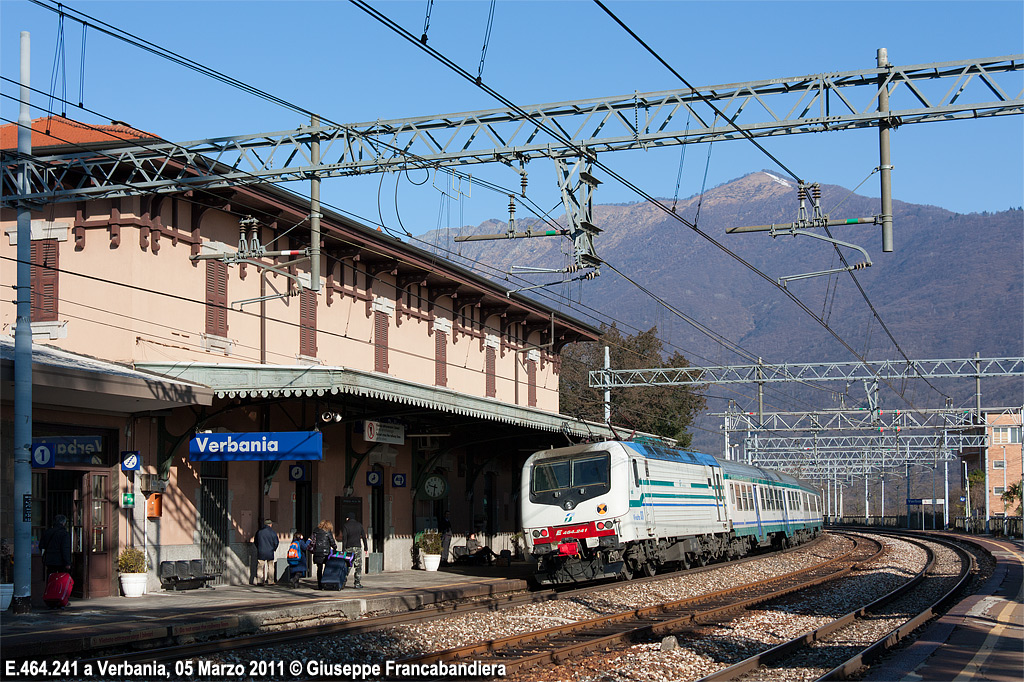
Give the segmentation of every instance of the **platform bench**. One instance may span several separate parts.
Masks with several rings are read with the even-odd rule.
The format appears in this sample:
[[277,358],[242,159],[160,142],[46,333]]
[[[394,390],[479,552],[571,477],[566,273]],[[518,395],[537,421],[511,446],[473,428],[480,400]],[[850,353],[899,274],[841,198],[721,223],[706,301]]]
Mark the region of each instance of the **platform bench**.
[[160,564],[159,575],[163,588],[167,590],[174,590],[178,591],[201,588],[214,589],[206,583],[220,577],[219,573],[207,572],[203,559],[194,559],[192,560],[162,561]]

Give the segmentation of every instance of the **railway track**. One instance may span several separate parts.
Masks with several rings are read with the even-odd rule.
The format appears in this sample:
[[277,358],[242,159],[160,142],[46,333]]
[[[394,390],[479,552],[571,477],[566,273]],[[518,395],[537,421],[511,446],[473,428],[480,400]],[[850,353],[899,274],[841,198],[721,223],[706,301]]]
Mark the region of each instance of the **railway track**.
[[883,543],[864,537],[849,534],[855,544],[849,551],[819,564],[788,574],[686,599],[604,616],[504,638],[491,640],[400,659],[396,663],[414,669],[427,669],[436,663],[455,664],[461,661],[471,660],[480,664],[503,665],[507,675],[542,665],[554,664],[585,653],[603,649],[636,639],[674,632],[693,625],[712,621],[761,603],[845,576],[863,564],[873,561],[885,553]]
[[[128,651],[103,651],[90,653],[91,658],[81,658],[81,664],[96,663],[113,655],[127,663],[164,662],[210,656],[249,649],[291,645],[319,637],[354,635],[376,632],[396,626],[411,625],[472,613],[500,611],[526,605],[561,600],[573,600],[604,591],[627,583],[609,583],[605,582],[578,588],[549,588],[457,602],[444,602],[427,606],[416,611],[372,616],[353,621],[341,621],[252,634],[244,636]],[[801,547],[760,554],[730,561],[630,581],[628,585],[640,585],[662,581],[681,576],[696,576],[726,566],[735,566],[768,558],[813,549],[821,542],[820,538]]]
[[[931,536],[927,542],[909,538],[897,533],[884,533],[922,547],[927,552],[928,560],[926,566],[910,580],[883,596],[822,626],[710,675],[701,678],[700,682],[720,682],[739,679],[780,680],[794,679],[796,670],[825,670],[820,676],[800,675],[800,679],[831,680],[848,678],[900,643],[903,639],[946,607],[965,586],[975,567],[974,556],[954,543]],[[922,601],[914,592],[937,571],[938,557],[930,542],[949,549],[959,557],[960,569],[956,576],[945,579],[936,597]],[[872,619],[879,621],[876,625],[858,633],[858,625]],[[850,654],[851,647],[857,652]]]

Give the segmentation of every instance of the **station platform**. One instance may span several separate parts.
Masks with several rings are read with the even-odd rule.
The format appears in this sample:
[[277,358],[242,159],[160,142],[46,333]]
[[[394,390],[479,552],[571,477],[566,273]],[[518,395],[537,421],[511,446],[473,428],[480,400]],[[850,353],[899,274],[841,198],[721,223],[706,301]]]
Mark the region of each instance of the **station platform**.
[[929,624],[912,645],[895,653],[890,659],[874,667],[862,679],[869,682],[912,682],[945,680],[954,681],[1019,682],[1024,665],[1024,608],[1022,604],[1024,576],[1024,546],[1021,542],[984,536],[969,536],[943,533],[949,537],[974,542],[986,548],[996,560],[996,568],[991,576],[976,593],[964,598],[940,618]]
[[338,618],[355,619],[367,613],[411,611],[430,604],[527,590],[531,565],[515,562],[509,567],[469,566],[444,568],[435,572],[412,570],[362,575],[362,590],[349,586],[340,591],[317,591],[315,577],[303,579],[296,589],[285,583],[271,586],[235,585],[179,591],[156,590],[137,598],[112,597],[72,601],[63,611],[35,607],[30,613],[15,615],[9,611],[0,615],[0,658],[41,657],[76,658],[89,652],[115,647],[141,647],[189,642],[197,638],[238,636],[276,628],[309,625]]

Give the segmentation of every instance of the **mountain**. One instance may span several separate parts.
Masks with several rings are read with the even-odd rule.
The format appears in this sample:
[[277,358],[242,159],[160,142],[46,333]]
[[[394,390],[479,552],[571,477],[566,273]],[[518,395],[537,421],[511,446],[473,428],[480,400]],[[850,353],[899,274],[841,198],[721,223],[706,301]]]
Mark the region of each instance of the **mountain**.
[[[628,332],[657,326],[669,350],[679,349],[694,365],[744,364],[750,361],[701,333],[613,271],[613,267],[693,319],[767,363],[856,361],[853,351],[870,359],[899,359],[901,355],[880,323],[873,320],[872,306],[900,348],[911,359],[1020,356],[1024,350],[1024,214],[1019,208],[1000,212],[962,215],[933,206],[894,201],[894,252],[881,253],[881,227],[873,224],[831,227],[832,238],[864,247],[874,264],[854,273],[865,296],[848,273],[790,281],[785,291],[773,283],[778,277],[840,268],[833,245],[810,237],[761,233],[725,234],[727,227],[790,223],[796,218],[798,202],[795,185],[766,171],[749,174],[677,203],[676,213],[697,226],[707,239],[651,202],[594,206],[594,223],[604,231],[594,240],[597,253],[607,264],[595,280],[542,290],[571,298],[560,306],[567,312],[593,322],[616,320]],[[463,257],[505,272],[513,265],[562,267],[567,239],[547,238],[451,243],[455,230],[421,235],[423,241],[461,252]],[[834,219],[869,217],[880,212],[879,201],[836,186],[821,186],[821,206]],[[1024,397],[1018,379],[987,379],[983,384],[984,405],[1020,405]],[[973,406],[973,380],[932,382],[952,397],[956,406]],[[919,407],[942,406],[944,397],[920,380],[908,387],[907,398]],[[801,399],[821,403],[822,391],[784,391],[797,397],[797,403],[766,405],[766,410],[829,408],[836,403],[806,405]],[[501,234],[508,225],[496,220],[456,231],[461,234]],[[737,395],[719,386],[708,393],[739,398],[742,407],[749,408],[750,386]],[[906,408],[907,402],[893,395],[882,400],[885,407]],[[850,264],[864,260],[858,250],[840,247]],[[555,281],[560,275],[532,276],[536,283]],[[708,400],[711,411],[721,411],[723,402]],[[848,388],[836,382],[830,389],[841,393]],[[525,230],[529,221],[518,220],[517,230]],[[863,389],[849,388],[851,395],[863,396]],[[785,294],[788,290],[808,311]],[[601,312],[595,319],[588,307]]]

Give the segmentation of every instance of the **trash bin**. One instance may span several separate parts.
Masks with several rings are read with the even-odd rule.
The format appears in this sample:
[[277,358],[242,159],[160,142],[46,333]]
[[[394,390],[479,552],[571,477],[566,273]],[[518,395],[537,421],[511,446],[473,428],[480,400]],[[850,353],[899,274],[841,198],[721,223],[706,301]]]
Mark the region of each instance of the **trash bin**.
[[371,552],[367,554],[367,562],[366,573],[368,574],[383,573],[383,553],[379,552]]

